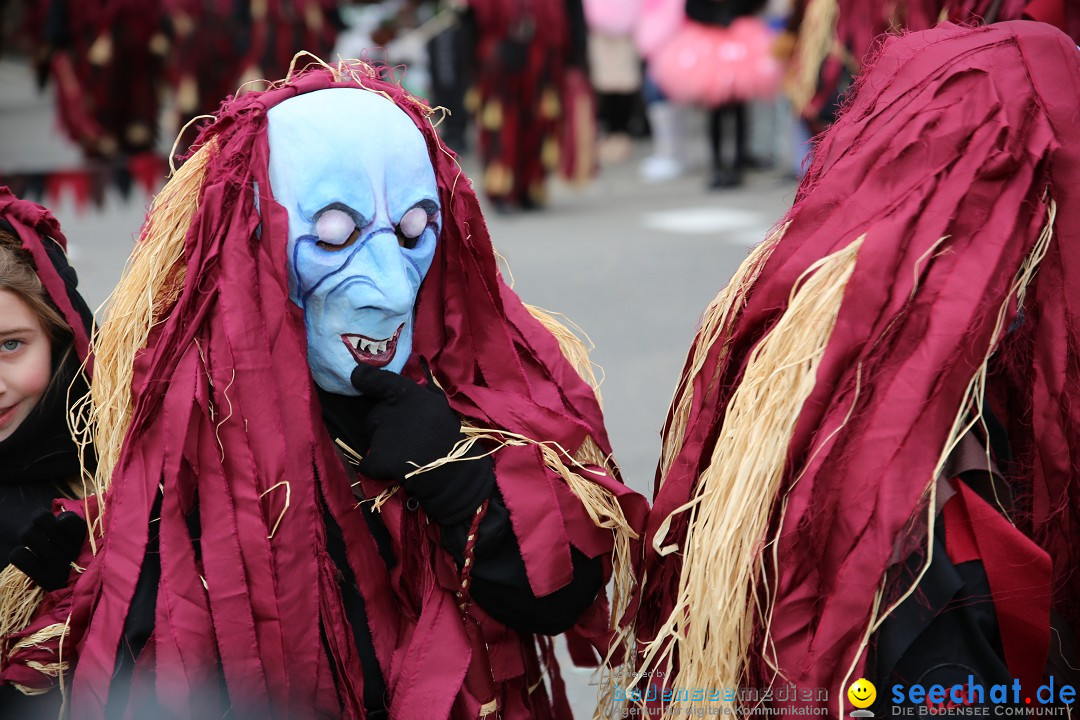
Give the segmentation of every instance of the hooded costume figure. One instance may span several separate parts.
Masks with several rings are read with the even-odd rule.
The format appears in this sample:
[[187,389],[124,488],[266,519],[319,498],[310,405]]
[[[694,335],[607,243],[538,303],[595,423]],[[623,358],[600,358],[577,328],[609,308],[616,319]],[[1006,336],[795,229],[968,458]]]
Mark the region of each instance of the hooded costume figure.
[[[196,150],[155,200],[97,346],[95,422],[102,458],[98,550],[62,607],[30,629],[66,635],[60,652],[75,659],[68,699],[74,719],[160,707],[179,717],[215,717],[228,710],[238,717],[566,717],[569,710],[548,637],[565,629],[578,658],[610,641],[606,600],[595,592],[615,569],[618,613],[629,599],[627,564],[646,504],[618,480],[595,391],[578,373],[589,371],[584,350],[550,318],[528,307],[503,283],[471,184],[433,131],[429,108],[365,63],[345,62],[299,72],[271,89],[230,100],[200,136]],[[403,407],[407,398],[453,417],[454,451],[402,481],[380,477],[395,445],[411,433],[384,433]],[[553,610],[562,600],[576,609],[562,627],[533,626],[520,616]],[[335,310],[342,297],[369,299]],[[510,617],[494,619],[505,597]],[[354,326],[328,331],[342,317]]]
[[[50,303],[70,329],[51,340],[52,362],[49,384],[33,409],[10,435],[0,441],[0,635],[0,658],[5,658],[18,641],[3,637],[26,626],[44,591],[64,584],[86,533],[84,523],[70,513],[59,525],[50,511],[80,504],[75,498],[81,487],[80,469],[84,463],[93,468],[92,452],[77,445],[68,427],[70,408],[88,393],[88,346],[93,316],[77,289],[78,280],[65,255],[67,242],[55,218],[41,205],[16,198],[6,187],[0,187],[0,230],[17,244],[32,272],[36,274]],[[12,685],[19,685],[19,673],[9,676],[5,669],[3,680],[9,685],[0,689],[0,716],[29,718],[48,713],[48,706],[22,696]],[[49,533],[60,528],[71,551],[48,557],[50,549],[38,543],[30,524]]]
[[[927,682],[896,659],[914,649],[889,643],[888,623],[932,613],[909,627],[909,644],[951,600],[992,601],[987,645],[1032,698],[1050,662],[1074,639],[1080,596],[1077,537],[1080,530],[1080,403],[1076,403],[1080,345],[1080,223],[1076,196],[1080,186],[1080,53],[1068,37],[1048,25],[1012,21],[979,29],[949,25],[887,39],[845,114],[822,139],[791,210],[707,309],[687,360],[665,427],[654,505],[646,535],[645,584],[637,626],[646,670],[667,670],[658,702],[668,701],[670,717],[688,705],[715,708],[732,701],[720,688],[758,688],[758,695],[740,700],[754,706],[768,686],[793,684],[799,693],[772,692],[772,705],[814,704],[841,718],[848,686],[865,676],[889,699],[887,681]],[[989,590],[973,594],[964,569],[979,563]],[[937,645],[945,657],[965,650],[939,634]],[[936,562],[947,560],[956,585],[943,586]]]

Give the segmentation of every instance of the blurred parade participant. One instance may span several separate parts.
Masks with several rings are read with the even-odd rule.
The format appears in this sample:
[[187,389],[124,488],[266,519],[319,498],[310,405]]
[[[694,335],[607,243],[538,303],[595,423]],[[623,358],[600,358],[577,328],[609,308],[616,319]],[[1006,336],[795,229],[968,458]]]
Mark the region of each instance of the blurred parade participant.
[[[218,0],[160,0],[162,21],[169,40],[167,78],[172,94],[175,127],[179,129],[196,116],[215,113],[222,99],[247,89],[263,89],[267,80],[285,76],[297,52],[304,51],[319,54],[327,53],[333,48],[341,26],[336,0],[243,0],[223,3]],[[179,147],[186,148],[194,135],[194,130],[181,139]]]
[[471,145],[468,141],[468,115],[465,103],[466,94],[474,76],[472,49],[475,43],[475,30],[472,21],[466,17],[465,4],[456,0],[441,0],[436,3],[437,12],[435,17],[452,12],[452,18],[445,23],[443,28],[428,40],[427,47],[431,81],[431,99],[434,104],[447,108],[448,113],[439,126],[439,133],[445,144],[459,154]]
[[[223,97],[264,85],[250,81],[284,76],[298,50],[329,54],[340,26],[336,0],[244,0],[224,2],[217,0],[50,0],[29,4],[24,32],[29,38],[40,86],[50,83],[55,87],[57,114],[65,134],[80,147],[86,160],[83,166],[2,175],[0,179],[11,187],[54,197],[71,188],[80,204],[89,199],[103,204],[107,187],[114,186],[125,196],[136,182],[151,192],[159,187],[168,169],[158,139],[186,125],[193,117],[214,112]],[[186,148],[194,135],[194,129],[180,140],[179,147]]]
[[1024,18],[1047,22],[1070,34],[1074,41],[1080,43],[1080,7],[1065,0],[923,0],[905,3],[881,3],[874,0],[795,0],[788,31],[794,38],[792,57],[784,81],[784,88],[796,112],[807,122],[812,133],[819,133],[833,121],[855,76],[860,73],[864,59],[884,33],[929,29],[943,19],[962,24],[987,24]]
[[641,63],[632,38],[634,23],[638,13],[639,0],[585,0],[584,7],[586,20],[590,31],[588,41],[590,78],[597,95],[598,115],[604,134],[600,147],[600,160],[602,164],[618,163],[628,158],[632,150],[630,128],[641,91]]
[[687,21],[651,59],[650,72],[665,95],[676,102],[701,104],[709,108],[708,131],[712,165],[709,188],[732,187],[741,184],[741,171],[750,164],[747,136],[747,100],[773,96],[779,80],[779,67],[771,54],[772,36],[764,22],[753,16],[762,10],[766,0],[686,0],[685,10]]
[[[791,683],[800,693],[771,697],[772,710],[845,716],[845,690],[860,677],[877,684],[881,712],[893,699],[889,687],[1009,684],[1013,677],[1029,696],[1052,674],[1060,687],[1079,663],[1068,654],[1080,623],[1080,407],[1078,389],[1080,220],[1076,195],[1080,186],[1080,54],[1071,39],[1047,25],[1012,21],[978,29],[951,25],[890,38],[857,86],[852,104],[822,139],[792,209],[707,309],[691,349],[666,423],[653,512],[649,522],[638,638],[645,644],[643,670],[663,669],[666,688],[764,688]],[[680,717],[688,708],[684,697],[669,704],[667,717]],[[699,711],[721,706],[716,698],[691,703]]]
[[576,151],[563,140],[560,144],[564,121],[572,125],[581,118],[587,123],[581,145],[587,153],[592,148],[594,118],[590,114],[563,107],[567,79],[576,67],[579,79],[587,61],[584,19],[581,0],[468,0],[476,22],[476,107],[484,192],[499,211],[540,208],[546,201],[546,176],[561,165],[581,167],[580,176],[590,176],[593,164],[586,159],[564,157]]
[[58,117],[65,132],[83,151],[88,158],[111,159],[153,150],[158,136],[158,124],[160,83],[167,45],[161,26],[161,12],[158,3],[139,0],[50,0],[39,5],[40,41],[36,54],[39,84],[53,81],[56,87]]
[[[70,591],[69,612],[39,619],[27,632],[59,626],[69,633],[62,652],[75,663],[68,684],[73,719],[167,711],[173,717],[477,718],[570,717],[550,636],[565,632],[578,657],[606,651],[610,639],[604,581],[615,575],[616,611],[628,604],[632,544],[647,508],[617,477],[594,388],[578,372],[589,368],[582,344],[543,313],[530,310],[502,281],[472,186],[432,129],[432,110],[367,64],[347,60],[334,67],[314,65],[267,90],[232,99],[200,136],[197,149],[158,196],[96,346],[95,403],[104,538],[96,556]],[[51,650],[46,642],[10,662],[27,661]]]
[[685,24],[684,0],[641,0],[633,32],[636,48],[644,61],[645,69],[642,80],[642,95],[652,143],[652,153],[643,160],[640,170],[641,177],[648,182],[658,182],[672,179],[682,174],[688,161],[689,154],[686,150],[686,108],[669,100],[658,88],[649,71],[651,57]]
[[[53,516],[54,499],[62,506],[80,506],[76,499],[82,492],[80,452],[68,427],[70,407],[89,392],[82,365],[86,359],[92,315],[77,290],[77,278],[65,258],[66,240],[53,216],[42,206],[16,198],[8,189],[0,186],[0,479],[0,636],[23,629],[43,593],[63,588],[86,535],[86,523],[72,511]],[[4,673],[0,696],[0,716],[7,718],[56,717],[60,705],[59,692],[44,698],[28,697],[19,691],[20,675]],[[0,667],[14,642],[0,637]]]

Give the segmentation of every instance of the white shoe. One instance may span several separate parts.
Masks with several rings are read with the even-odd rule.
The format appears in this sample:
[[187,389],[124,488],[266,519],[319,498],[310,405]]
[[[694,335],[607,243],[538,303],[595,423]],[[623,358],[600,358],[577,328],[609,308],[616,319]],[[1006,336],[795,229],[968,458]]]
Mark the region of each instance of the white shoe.
[[647,182],[665,182],[676,178],[682,175],[684,170],[681,163],[670,157],[653,155],[644,159],[640,167],[640,177]]

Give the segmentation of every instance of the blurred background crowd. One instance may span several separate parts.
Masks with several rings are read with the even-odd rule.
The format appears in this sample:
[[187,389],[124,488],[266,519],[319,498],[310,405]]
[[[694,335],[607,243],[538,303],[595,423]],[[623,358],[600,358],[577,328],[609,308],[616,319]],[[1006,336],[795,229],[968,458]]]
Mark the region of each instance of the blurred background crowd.
[[[944,19],[971,24],[1033,16],[1080,37],[1080,20],[1065,0],[380,0],[372,3],[331,0],[3,0],[0,4],[0,57],[30,66],[37,87],[50,91],[63,132],[82,152],[74,165],[0,167],[0,181],[22,196],[44,200],[68,191],[82,203],[100,201],[110,185],[125,193],[140,185],[150,191],[164,178],[170,151],[183,155],[194,127],[172,141],[191,120],[215,110],[224,97],[284,76],[302,50],[330,62],[339,57],[362,57],[396,66],[406,88],[444,109],[440,130],[445,143],[460,153],[475,153],[480,171],[476,179],[495,209],[507,213],[543,207],[550,173],[573,183],[586,183],[606,167],[637,171],[645,182],[665,182],[693,170],[702,171],[709,189],[740,186],[745,170],[772,167],[797,177],[811,136],[830,124],[880,32],[927,28]],[[706,154],[688,139],[705,133]],[[628,169],[635,145],[648,146]]]

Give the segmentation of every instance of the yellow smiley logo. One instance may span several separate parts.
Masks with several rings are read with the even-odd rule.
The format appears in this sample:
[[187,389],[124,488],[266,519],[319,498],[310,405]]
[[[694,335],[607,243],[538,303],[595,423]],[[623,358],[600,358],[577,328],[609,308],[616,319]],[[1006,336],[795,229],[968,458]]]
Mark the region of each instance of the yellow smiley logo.
[[873,704],[876,697],[876,689],[874,685],[864,678],[860,678],[851,685],[848,690],[847,695],[850,702],[854,707],[861,709],[866,708]]

